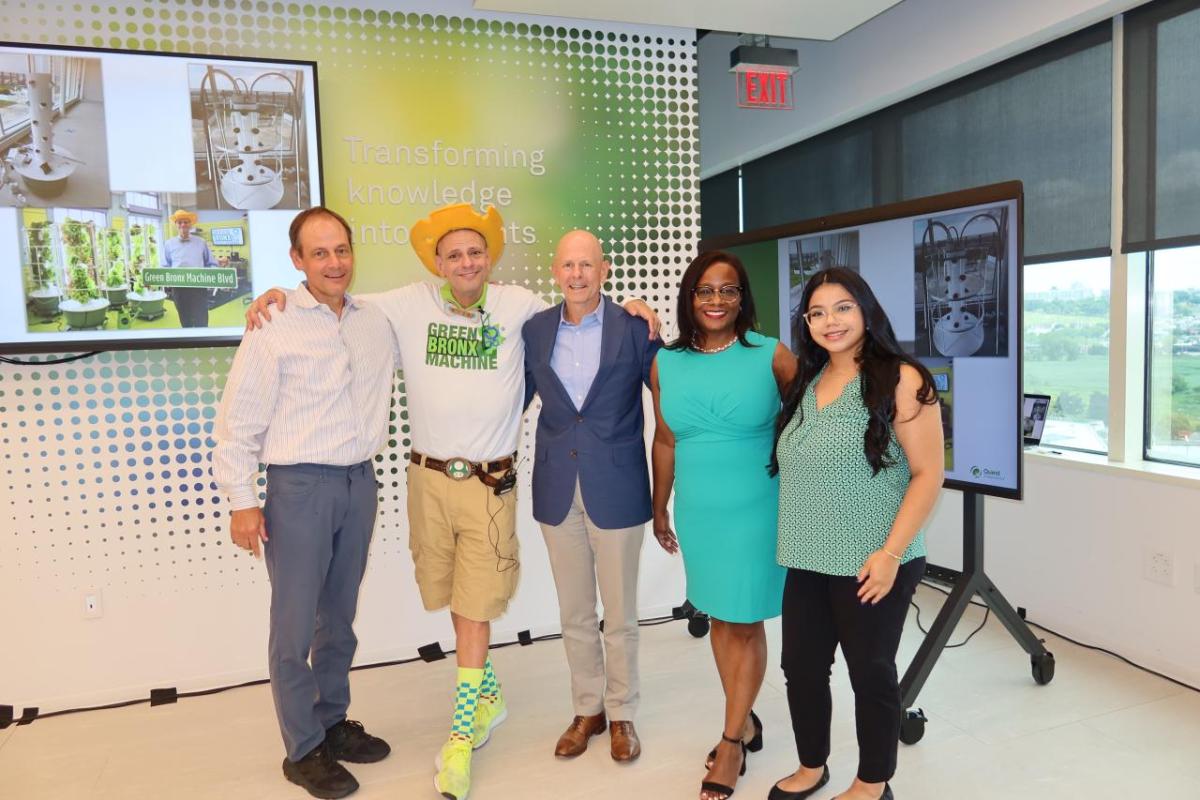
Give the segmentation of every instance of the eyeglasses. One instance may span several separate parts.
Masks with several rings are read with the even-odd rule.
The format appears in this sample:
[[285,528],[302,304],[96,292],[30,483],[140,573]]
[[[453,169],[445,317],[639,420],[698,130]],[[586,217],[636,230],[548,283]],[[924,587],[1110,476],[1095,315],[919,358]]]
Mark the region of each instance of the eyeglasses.
[[692,290],[694,296],[702,302],[711,302],[715,297],[719,296],[720,300],[726,302],[733,302],[739,299],[742,293],[742,286],[731,284],[722,286],[717,289],[706,285],[698,286]]
[[823,308],[814,308],[802,315],[808,325],[812,326],[826,321],[832,318],[843,318],[859,307],[857,303],[847,301],[835,305],[830,311]]

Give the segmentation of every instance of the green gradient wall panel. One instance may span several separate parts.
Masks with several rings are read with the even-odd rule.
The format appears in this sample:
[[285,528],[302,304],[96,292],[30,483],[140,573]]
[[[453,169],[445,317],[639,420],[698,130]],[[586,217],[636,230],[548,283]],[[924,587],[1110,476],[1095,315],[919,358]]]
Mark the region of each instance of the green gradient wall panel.
[[[548,266],[556,238],[573,227],[589,228],[603,239],[615,265],[608,291],[618,296],[642,296],[664,313],[669,336],[675,287],[698,239],[698,163],[694,41],[690,37],[602,24],[546,25],[533,18],[523,21],[249,0],[158,0],[94,3],[0,1],[7,41],[194,54],[317,61],[325,202],[353,220],[359,245],[356,291],[374,291],[429,277],[404,240],[409,226],[438,203],[409,199],[434,185],[505,187],[512,197],[500,212],[516,231],[493,278],[524,283],[554,301]],[[212,422],[232,353],[231,349],[110,352],[61,367],[0,366],[0,487],[5,495],[0,550],[5,579],[28,585],[41,581],[69,590],[96,583],[121,586],[146,596],[266,579],[228,553],[223,505],[209,474]],[[408,417],[402,385],[395,404],[389,445],[377,460],[382,499],[375,543],[376,566],[390,555],[407,559],[403,472]],[[387,148],[440,146],[441,164],[382,164],[350,148],[350,138]],[[540,155],[539,167],[461,165],[466,148]],[[351,186],[399,187],[403,201],[361,202]],[[445,163],[448,150],[458,153],[460,163]]]

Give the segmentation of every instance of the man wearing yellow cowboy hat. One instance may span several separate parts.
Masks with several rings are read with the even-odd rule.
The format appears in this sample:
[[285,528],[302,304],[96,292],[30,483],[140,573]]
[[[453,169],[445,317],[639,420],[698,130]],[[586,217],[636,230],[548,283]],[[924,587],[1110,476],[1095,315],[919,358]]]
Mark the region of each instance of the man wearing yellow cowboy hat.
[[[423,265],[443,283],[419,282],[359,299],[379,305],[391,322],[398,341],[404,373],[412,453],[407,471],[410,544],[423,605],[430,611],[449,606],[455,631],[458,672],[452,730],[436,761],[435,786],[445,797],[464,800],[470,787],[471,751],[483,745],[507,712],[488,653],[491,621],[504,613],[516,589],[519,569],[515,506],[515,457],[524,402],[524,323],[549,305],[523,286],[488,283],[489,273],[504,251],[503,220],[493,206],[480,215],[467,203],[440,207],[411,228],[410,240]],[[247,323],[255,328],[271,302],[283,302],[282,292],[274,288],[250,306]],[[647,320],[656,335],[658,318],[641,299],[626,302],[627,311]]]
[[[169,218],[176,227],[178,235],[167,240],[161,250],[160,262],[163,268],[208,268],[221,266],[218,260],[214,258],[206,241],[190,234],[199,217],[193,212],[178,208]],[[208,301],[210,293],[207,288],[185,287],[170,287],[167,291],[176,307],[182,328],[208,327]]]

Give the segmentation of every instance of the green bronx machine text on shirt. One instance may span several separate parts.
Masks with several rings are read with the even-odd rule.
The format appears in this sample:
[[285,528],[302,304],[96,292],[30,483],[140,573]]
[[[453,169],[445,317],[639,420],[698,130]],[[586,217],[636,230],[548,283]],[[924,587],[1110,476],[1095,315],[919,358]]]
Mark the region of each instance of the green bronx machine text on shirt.
[[470,370],[497,370],[497,351],[505,339],[500,327],[488,324],[477,326],[455,325],[432,322],[428,324],[425,352],[425,363],[430,366]]

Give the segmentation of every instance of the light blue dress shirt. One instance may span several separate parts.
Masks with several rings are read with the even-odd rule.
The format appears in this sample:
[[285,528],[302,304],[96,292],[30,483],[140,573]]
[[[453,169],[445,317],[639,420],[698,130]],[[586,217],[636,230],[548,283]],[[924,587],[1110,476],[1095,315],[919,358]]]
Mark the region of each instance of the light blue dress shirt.
[[216,267],[220,265],[213,256],[206,241],[195,235],[191,235],[185,243],[178,236],[170,238],[164,243],[161,258],[161,266],[170,268],[177,267],[197,268],[204,267]]
[[596,309],[583,317],[578,325],[569,323],[565,317],[565,303],[550,361],[551,367],[570,396],[577,410],[581,409],[597,373],[600,364],[604,306],[607,300],[602,296]]

